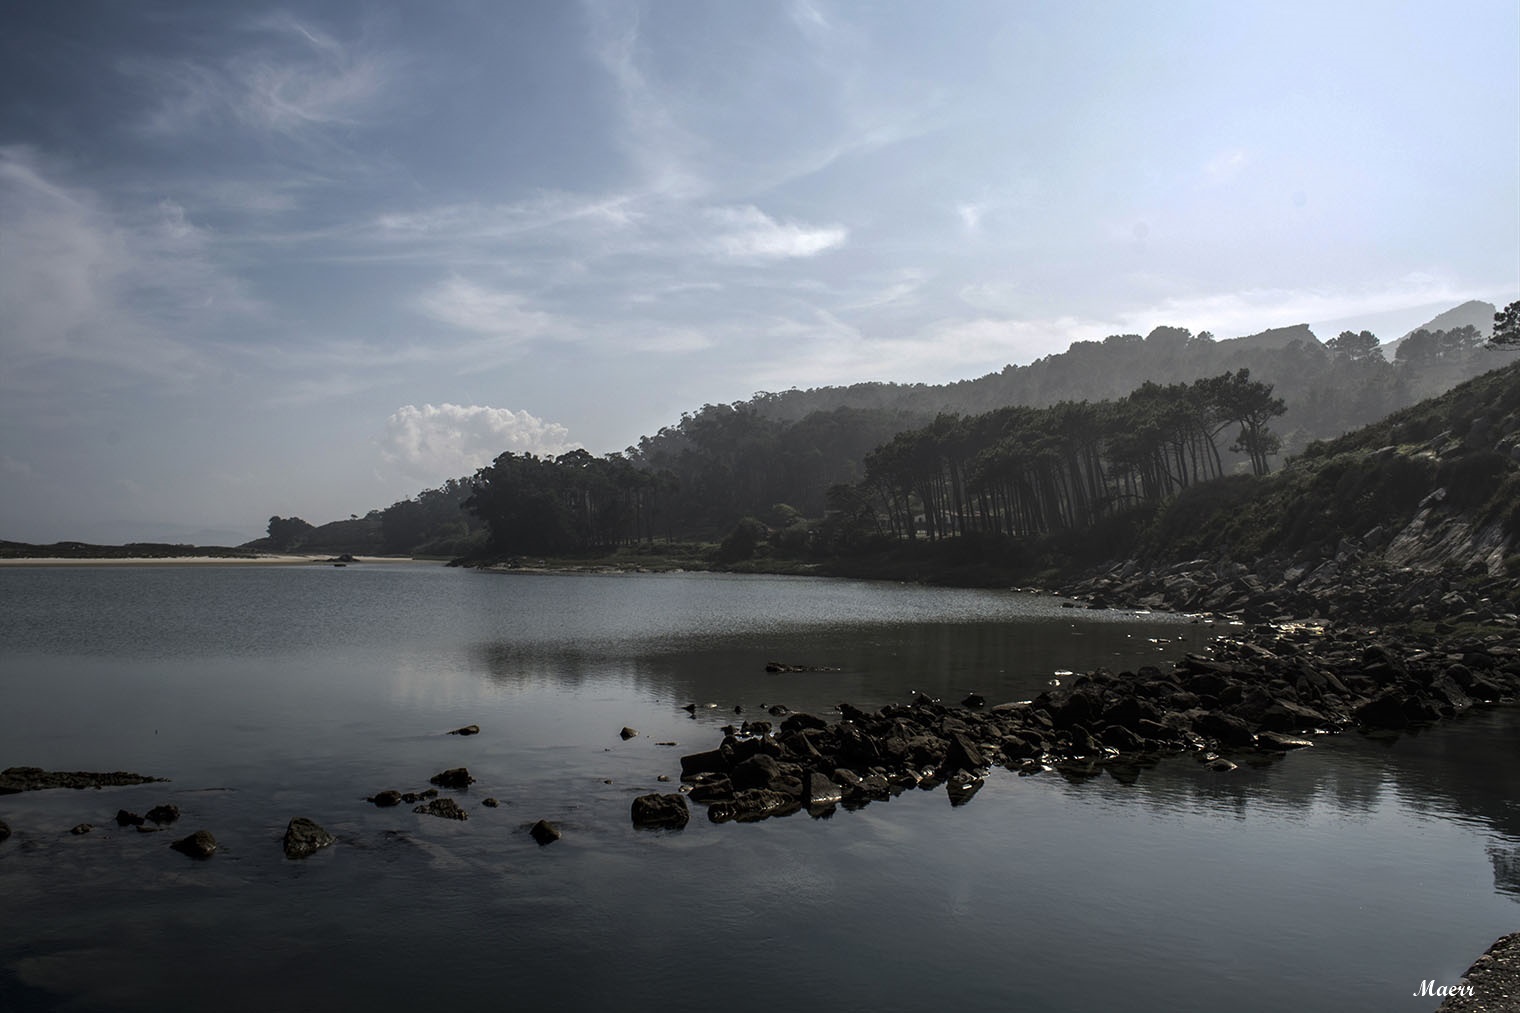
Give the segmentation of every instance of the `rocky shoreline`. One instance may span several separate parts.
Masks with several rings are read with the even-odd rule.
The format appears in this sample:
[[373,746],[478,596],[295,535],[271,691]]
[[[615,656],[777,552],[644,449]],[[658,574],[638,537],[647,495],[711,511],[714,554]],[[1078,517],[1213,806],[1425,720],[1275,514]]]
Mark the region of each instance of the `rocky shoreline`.
[[1078,779],[1106,772],[1125,782],[1167,757],[1190,756],[1222,775],[1244,763],[1267,764],[1325,734],[1351,730],[1386,736],[1438,723],[1474,708],[1520,701],[1520,628],[1513,580],[1365,565],[1350,548],[1316,567],[1286,565],[1271,583],[1237,563],[1197,560],[1157,571],[1133,563],[1081,580],[1065,590],[1072,607],[1205,610],[1240,632],[1216,640],[1209,655],[1189,654],[1169,668],[1090,672],[1027,701],[991,705],[975,694],[955,705],[925,698],[868,712],[841,703],[838,721],[773,709],[777,723],[761,720],[728,727],[718,747],[681,758],[684,791],[715,822],[744,821],[883,800],[910,788],[945,788],[953,805],[970,800],[995,765],[1026,775],[1052,771]]

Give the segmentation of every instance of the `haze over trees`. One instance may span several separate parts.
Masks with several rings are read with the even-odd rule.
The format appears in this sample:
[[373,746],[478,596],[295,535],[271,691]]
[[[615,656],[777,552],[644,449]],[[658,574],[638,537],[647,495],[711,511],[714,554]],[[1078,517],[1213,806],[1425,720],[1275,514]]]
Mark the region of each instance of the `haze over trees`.
[[[971,380],[943,385],[876,383],[756,394],[743,402],[704,405],[620,453],[598,457],[582,450],[555,457],[505,453],[485,468],[366,516],[281,537],[306,543],[346,550],[441,555],[602,553],[655,540],[691,539],[725,543],[722,552],[736,559],[764,539],[793,551],[833,551],[874,537],[918,538],[1076,530],[1134,504],[1152,503],[1213,477],[1266,473],[1276,460],[1390,414],[1505,362],[1520,311],[1470,302],[1387,346],[1368,330],[1345,331],[1322,343],[1304,324],[1226,340],[1175,326],[1073,343],[1067,351]],[[1494,341],[1471,321],[1487,313],[1498,327]]]

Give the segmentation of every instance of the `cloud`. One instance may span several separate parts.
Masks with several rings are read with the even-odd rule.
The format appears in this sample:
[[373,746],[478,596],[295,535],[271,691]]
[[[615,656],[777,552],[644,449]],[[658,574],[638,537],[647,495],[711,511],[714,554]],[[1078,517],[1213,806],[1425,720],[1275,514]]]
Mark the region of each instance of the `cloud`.
[[416,302],[417,308],[426,315],[455,327],[500,339],[514,344],[528,341],[548,333],[553,319],[549,314],[527,308],[523,297],[516,293],[488,288],[460,277],[453,277],[428,289]]
[[65,183],[28,148],[0,147],[0,343],[13,369],[61,359],[97,364],[132,375],[179,379],[205,369],[205,361],[193,342],[213,326],[259,309],[236,279],[219,268],[212,253],[213,236],[190,220],[183,207],[169,199],[136,209],[113,209],[96,192]]
[[582,446],[569,438],[568,428],[521,411],[475,405],[444,404],[404,405],[389,417],[380,443],[383,456],[413,479],[427,483],[471,474],[504,452],[529,453],[553,457]]
[[811,227],[789,222],[779,222],[752,205],[708,209],[705,216],[720,229],[714,240],[716,249],[729,256],[744,259],[763,259],[811,257],[843,245],[848,237],[848,230],[840,226]]
[[296,135],[317,128],[360,125],[385,96],[397,72],[396,61],[388,55],[356,45],[346,45],[286,13],[250,22],[247,28],[261,36],[262,42],[212,64],[186,59],[164,61],[126,60],[119,67],[126,75],[146,81],[156,92],[155,100],[141,125],[148,133],[179,134],[203,128],[207,123],[226,123],[286,135]]

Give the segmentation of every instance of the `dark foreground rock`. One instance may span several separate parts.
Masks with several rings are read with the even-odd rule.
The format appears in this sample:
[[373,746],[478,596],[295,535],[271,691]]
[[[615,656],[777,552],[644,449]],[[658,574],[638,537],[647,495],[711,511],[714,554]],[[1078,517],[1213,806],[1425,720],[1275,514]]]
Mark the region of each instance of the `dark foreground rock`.
[[480,730],[479,726],[475,724],[471,724],[450,731],[446,734],[462,736],[470,736],[479,734]]
[[3,842],[11,836],[11,830],[7,824],[2,820],[0,820],[0,842]]
[[468,813],[463,809],[452,798],[436,798],[423,805],[419,805],[413,809],[414,813],[436,816],[437,817],[462,821],[469,819]]
[[332,834],[310,819],[303,817],[295,817],[290,820],[283,838],[283,847],[286,857],[290,859],[299,859],[307,857],[319,850],[334,844],[336,840]]
[[549,821],[540,819],[530,827],[529,833],[541,846],[549,844],[561,839],[562,833],[557,825]]
[[993,765],[1028,774],[1053,771],[1077,780],[1107,771],[1123,783],[1134,783],[1141,771],[1168,756],[1191,755],[1224,778],[1245,763],[1259,765],[1313,744],[1315,736],[1351,729],[1386,735],[1456,717],[1471,708],[1520,698],[1520,636],[1504,626],[1424,632],[1416,629],[1284,622],[1249,627],[1171,665],[1114,673],[1100,670],[1071,679],[1028,701],[988,706],[975,695],[954,708],[925,697],[870,712],[842,703],[836,723],[805,713],[790,714],[775,728],[768,720],[727,727],[718,747],[681,757],[681,773],[692,802],[708,805],[711,821],[748,821],[841,803],[850,808],[912,788],[945,788],[953,806],[970,803]]
[[[1465,973],[1457,990],[1449,991],[1436,1013],[1509,1013],[1520,1008],[1520,932],[1500,937]],[[1436,989],[1447,984],[1437,982]]]
[[134,826],[142,826],[146,821],[144,817],[136,813],[121,808],[116,815],[115,820],[119,827]]
[[18,793],[24,791],[63,788],[79,789],[123,786],[165,781],[165,779],[128,772],[48,771],[35,767],[10,767],[0,772],[0,795]]
[[457,789],[465,789],[476,780],[465,767],[447,769],[430,778],[429,782],[442,788]]
[[689,811],[685,797],[679,794],[656,794],[642,795],[634,799],[631,808],[631,816],[633,824],[638,827],[680,829],[689,822]]
[[174,850],[191,857],[199,859],[206,859],[212,856],[218,849],[218,843],[212,834],[206,830],[199,830],[189,836],[173,842],[170,847]]

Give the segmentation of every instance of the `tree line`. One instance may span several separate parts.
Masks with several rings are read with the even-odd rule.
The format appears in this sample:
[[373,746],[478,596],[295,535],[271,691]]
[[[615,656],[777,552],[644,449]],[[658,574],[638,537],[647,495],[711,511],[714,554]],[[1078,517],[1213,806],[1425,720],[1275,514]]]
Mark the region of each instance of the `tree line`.
[[1268,424],[1284,412],[1283,400],[1244,369],[1187,383],[1146,383],[1122,399],[1099,402],[1065,402],[1046,408],[1015,406],[967,417],[944,414],[925,427],[901,433],[865,457],[865,479],[852,490],[835,490],[834,505],[858,519],[870,516],[881,533],[897,539],[941,539],[971,532],[1016,537],[1087,528],[1124,507],[1160,500],[1194,484],[1226,474],[1220,440],[1233,429],[1228,451],[1245,454],[1253,474],[1264,475],[1281,442]]

